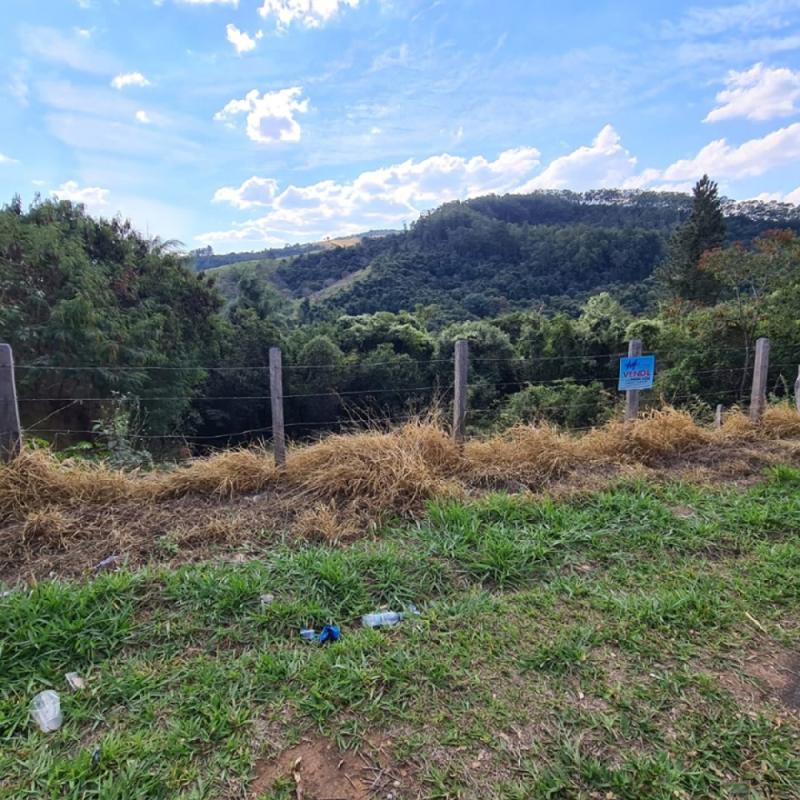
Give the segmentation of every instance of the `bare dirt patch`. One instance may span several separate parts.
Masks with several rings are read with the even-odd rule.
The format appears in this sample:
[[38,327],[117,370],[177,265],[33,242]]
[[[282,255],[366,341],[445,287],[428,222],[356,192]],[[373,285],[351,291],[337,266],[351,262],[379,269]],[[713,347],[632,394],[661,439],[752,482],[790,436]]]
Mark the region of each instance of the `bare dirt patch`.
[[746,674],[761,684],[767,696],[778,698],[783,705],[796,712],[800,712],[800,654],[792,653],[785,651],[779,651],[774,654],[760,654],[751,657],[745,661],[744,668]]
[[301,800],[367,800],[378,795],[382,797],[397,795],[402,782],[394,776],[391,760],[383,746],[370,747],[368,751],[342,751],[332,742],[321,736],[308,736],[295,746],[284,750],[274,758],[261,758],[256,764],[248,797],[255,800],[271,790],[280,780],[293,787],[295,797]]
[[720,684],[734,696],[740,704],[756,710],[765,703],[777,703],[794,713],[800,713],[800,654],[786,650],[771,642],[765,642],[757,652],[746,654],[732,666],[730,670],[714,673]]

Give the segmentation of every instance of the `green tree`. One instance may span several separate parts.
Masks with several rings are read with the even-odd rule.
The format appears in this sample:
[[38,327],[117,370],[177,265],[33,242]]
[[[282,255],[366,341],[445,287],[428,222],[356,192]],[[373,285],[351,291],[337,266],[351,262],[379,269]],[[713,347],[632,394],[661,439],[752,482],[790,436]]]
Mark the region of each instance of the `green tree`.
[[[140,416],[135,424],[151,434],[172,433],[181,426],[192,396],[197,394],[206,375],[204,368],[217,354],[220,298],[207,279],[190,271],[170,243],[145,239],[123,220],[92,220],[81,205],[37,199],[26,212],[17,200],[0,212],[0,339],[12,344],[19,369],[20,395],[54,400],[25,402],[21,410],[25,425],[49,415],[60,405],[70,407],[49,417],[49,426],[88,429],[101,415],[104,402],[88,398],[110,398],[113,394],[142,396]],[[72,398],[87,398],[74,404]]]
[[625,336],[626,328],[632,320],[631,315],[606,291],[589,298],[582,311],[577,324],[577,330],[587,343],[589,354],[618,352],[625,342]]
[[311,395],[288,401],[290,406],[286,417],[298,423],[321,423],[336,420],[342,409],[341,392],[346,388],[348,368],[344,354],[334,341],[328,335],[318,334],[306,342],[297,354],[297,368],[288,370],[287,388],[290,394]]
[[[726,319],[729,327],[738,331],[742,337],[743,365],[740,391],[743,395],[757,337],[769,332],[780,342],[797,339],[797,292],[800,275],[800,242],[792,231],[771,231],[759,237],[749,249],[738,244],[709,253],[704,257],[702,268],[717,280],[724,290],[723,300],[717,307],[717,313]],[[791,309],[787,318],[785,312],[788,299]]]
[[726,227],[717,185],[705,175],[694,186],[692,210],[688,219],[676,230],[671,239],[666,260],[657,271],[657,278],[664,292],[671,298],[699,302],[706,304],[713,303],[719,295],[720,285],[714,273],[703,269],[701,261],[704,253],[720,248],[725,241]]
[[447,326],[439,336],[437,361],[439,359],[441,386],[452,385],[453,375],[455,341],[465,340],[469,347],[469,388],[471,419],[488,419],[493,416],[498,400],[517,387],[519,361],[509,336],[497,326],[487,321],[470,321]]

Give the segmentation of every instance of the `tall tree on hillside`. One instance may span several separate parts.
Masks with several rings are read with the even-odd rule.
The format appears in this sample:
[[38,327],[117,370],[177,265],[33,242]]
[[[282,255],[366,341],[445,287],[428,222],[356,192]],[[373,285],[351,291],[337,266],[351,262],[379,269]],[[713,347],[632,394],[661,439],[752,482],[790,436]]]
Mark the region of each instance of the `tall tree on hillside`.
[[693,207],[690,216],[673,234],[666,260],[657,271],[657,277],[661,286],[670,297],[708,304],[717,300],[721,286],[716,276],[710,271],[703,268],[702,257],[704,253],[721,247],[725,239],[726,229],[717,184],[705,174],[693,188]]

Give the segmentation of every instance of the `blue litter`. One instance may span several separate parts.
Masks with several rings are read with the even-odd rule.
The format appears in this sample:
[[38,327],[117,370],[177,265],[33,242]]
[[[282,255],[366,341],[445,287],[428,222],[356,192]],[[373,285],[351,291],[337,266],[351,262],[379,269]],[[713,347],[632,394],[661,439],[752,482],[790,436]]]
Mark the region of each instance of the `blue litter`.
[[322,644],[329,642],[339,641],[341,634],[340,630],[337,626],[328,624],[324,626],[319,636],[319,642]]
[[330,624],[323,627],[318,635],[314,629],[304,629],[300,630],[300,636],[305,640],[309,642],[318,642],[324,644],[331,642],[339,641],[341,637],[341,632],[338,626]]

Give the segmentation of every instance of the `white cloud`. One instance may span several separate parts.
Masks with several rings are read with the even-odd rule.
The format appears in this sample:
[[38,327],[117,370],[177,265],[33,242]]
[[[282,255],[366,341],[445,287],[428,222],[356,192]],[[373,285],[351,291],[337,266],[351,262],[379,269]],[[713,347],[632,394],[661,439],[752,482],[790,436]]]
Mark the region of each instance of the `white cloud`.
[[262,178],[253,176],[238,187],[222,187],[215,192],[213,201],[219,203],[225,202],[239,209],[246,209],[259,206],[264,207],[269,206],[278,194],[278,184],[276,180],[269,178]]
[[0,165],[8,165],[20,163],[16,160],[0,152]]
[[784,202],[788,202],[796,205],[800,205],[800,187],[791,192],[784,196]]
[[731,145],[723,138],[711,142],[700,150],[693,158],[680,160],[667,167],[661,174],[661,179],[668,182],[694,180],[706,173],[717,179],[736,179],[760,176],[771,169],[796,162],[800,157],[800,123],[794,123],[786,127],[781,128],[762,137],[749,140],[737,147]]
[[407,65],[409,60],[409,49],[407,43],[389,48],[375,57],[370,68],[372,72],[379,71],[383,69]]
[[113,72],[116,67],[116,58],[92,44],[90,40],[73,31],[68,35],[52,27],[23,25],[18,31],[22,48],[27,54],[43,61],[63,65],[79,71],[101,75]]
[[142,124],[150,124],[152,121],[150,117],[146,111],[142,110],[138,110],[135,115],[136,121]]
[[292,87],[273,92],[266,92],[262,95],[255,89],[247,93],[244,98],[231,100],[222,110],[215,115],[214,119],[220,121],[228,120],[233,116],[243,113],[247,114],[247,134],[250,139],[258,143],[289,142],[298,142],[301,137],[301,127],[294,115],[308,112],[309,103],[308,99],[301,99],[303,87]]
[[[768,170],[800,161],[800,122],[735,146],[722,139],[709,143],[692,158],[674,162],[665,169],[637,169],[637,160],[623,145],[615,129],[607,124],[590,143],[550,162],[536,175],[540,153],[530,146],[504,151],[492,162],[481,156],[466,158],[442,154],[419,161],[412,160],[362,173],[349,183],[326,180],[303,186],[291,185],[280,191],[274,179],[253,177],[236,187],[223,187],[214,195],[215,202],[228,204],[240,210],[264,207],[265,215],[234,225],[231,229],[210,232],[197,238],[201,241],[233,249],[321,239],[326,236],[351,234],[372,228],[396,227],[415,218],[423,211],[454,199],[464,199],[489,193],[528,192],[540,189],[651,188],[686,193],[703,173],[727,182],[759,176]],[[784,196],[771,198],[800,204],[800,188]]]
[[140,72],[131,72],[116,75],[111,82],[111,86],[117,90],[121,90],[129,86],[140,87],[147,87],[151,85],[150,81]]
[[667,23],[665,28],[668,33],[684,34],[707,37],[723,34],[732,31],[776,30],[786,26],[786,19],[782,14],[797,10],[800,6],[799,0],[747,0],[743,2],[713,7],[699,6],[690,9],[677,24]]
[[270,209],[263,217],[247,221],[228,231],[211,232],[197,238],[208,243],[228,243],[241,246],[241,242],[276,243],[318,239],[328,235],[353,233],[376,227],[396,226],[416,218],[421,211],[444,202],[491,193],[503,193],[515,190],[539,164],[539,151],[534,148],[518,148],[502,152],[493,162],[479,156],[465,158],[442,154],[419,161],[409,160],[402,163],[362,173],[351,182],[343,183],[328,180],[305,186],[291,185],[279,193],[270,179],[251,178],[238,188],[226,187],[218,191],[214,200],[228,202],[239,208],[261,205]]
[[797,111],[795,102],[800,96],[800,73],[787,68],[768,68],[762,63],[758,63],[745,72],[730,71],[726,79],[727,88],[717,94],[716,99],[720,105],[712,110],[705,118],[703,122],[713,122],[740,117],[755,120],[764,120],[791,115]]
[[27,107],[29,103],[29,88],[27,80],[27,76],[28,68],[26,62],[18,62],[11,73],[6,88],[10,95],[23,107]]
[[67,200],[76,203],[84,204],[89,210],[94,210],[108,206],[108,200],[109,190],[98,187],[80,187],[76,181],[67,181],[57,188],[50,191],[50,195],[59,200]]
[[520,191],[528,192],[540,189],[557,189],[568,188],[576,190],[595,188],[630,187],[635,178],[636,159],[621,144],[620,137],[611,125],[606,125],[597,135],[590,146],[583,146],[564,156],[555,159],[538,175],[521,187]]
[[752,199],[763,202],[768,202],[791,203],[796,205],[800,205],[800,187],[786,194],[779,192],[762,192]]
[[274,15],[278,27],[284,29],[296,22],[300,23],[309,28],[319,27],[328,22],[338,13],[339,9],[344,7],[357,8],[360,0],[265,0],[258,13],[264,18]]
[[226,25],[226,35],[227,39],[234,47],[236,51],[240,55],[255,49],[258,39],[262,38],[263,34],[260,30],[253,38],[245,32],[240,30],[233,24]]
[[229,5],[237,8],[239,4],[239,0],[176,0],[177,3],[185,5],[205,6],[210,5]]

